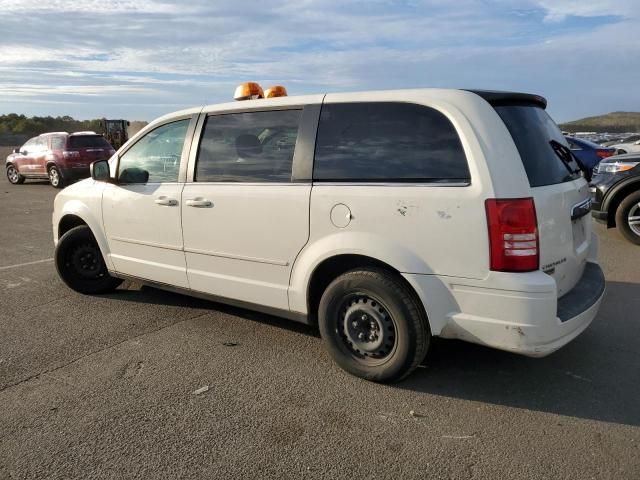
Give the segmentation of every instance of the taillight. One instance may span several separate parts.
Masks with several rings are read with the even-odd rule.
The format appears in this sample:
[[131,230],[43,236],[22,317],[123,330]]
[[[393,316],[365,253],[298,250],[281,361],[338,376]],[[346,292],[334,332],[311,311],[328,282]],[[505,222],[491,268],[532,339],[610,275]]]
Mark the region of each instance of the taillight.
[[490,247],[490,269],[494,271],[511,272],[521,272],[534,271],[539,268],[539,245],[536,210],[533,198],[524,198],[520,199],[487,199],[485,203],[488,224]]
[[613,155],[614,152],[609,150],[596,150],[596,155],[600,158],[602,159],[607,158]]
[[63,158],[66,159],[75,159],[80,157],[80,152],[78,151],[63,151]]

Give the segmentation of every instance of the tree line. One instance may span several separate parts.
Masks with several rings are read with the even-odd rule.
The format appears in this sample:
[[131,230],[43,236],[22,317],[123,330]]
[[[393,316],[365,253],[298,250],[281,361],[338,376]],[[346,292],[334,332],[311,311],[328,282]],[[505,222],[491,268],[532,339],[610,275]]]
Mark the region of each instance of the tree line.
[[[98,133],[104,133],[102,122],[103,119],[77,120],[69,116],[59,116],[55,117],[49,116],[36,116],[30,117],[13,113],[0,115],[0,145],[11,146],[18,146],[24,143],[28,139],[46,132],[63,131],[71,132],[80,131],[94,131]],[[135,131],[139,130],[146,122],[131,122],[130,130],[135,129]]]

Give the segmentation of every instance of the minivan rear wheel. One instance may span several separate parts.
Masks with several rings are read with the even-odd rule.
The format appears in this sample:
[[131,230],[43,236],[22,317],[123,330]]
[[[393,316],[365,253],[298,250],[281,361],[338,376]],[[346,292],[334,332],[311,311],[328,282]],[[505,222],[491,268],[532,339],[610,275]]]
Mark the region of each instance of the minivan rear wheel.
[[55,264],[59,275],[70,288],[80,293],[87,294],[98,294],[111,292],[121,284],[122,280],[110,276],[98,245],[89,227],[83,225],[71,229],[61,237],[55,251]]
[[12,184],[23,184],[25,180],[25,177],[20,174],[15,166],[11,164],[7,166],[6,172],[8,181]]
[[621,234],[628,240],[636,245],[640,245],[640,191],[632,193],[622,200],[616,211],[616,225]]
[[318,315],[320,333],[331,355],[338,365],[346,371],[361,378],[378,382],[391,382],[400,380],[408,375],[423,361],[429,346],[431,336],[427,320],[418,299],[396,274],[378,269],[358,269],[342,274],[327,287],[320,301]]

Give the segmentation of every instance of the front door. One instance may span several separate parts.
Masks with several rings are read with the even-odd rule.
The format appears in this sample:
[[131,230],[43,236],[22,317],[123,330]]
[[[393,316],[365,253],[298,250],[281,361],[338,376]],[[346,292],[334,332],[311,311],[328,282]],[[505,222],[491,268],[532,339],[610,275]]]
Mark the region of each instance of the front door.
[[204,125],[193,174],[193,181],[186,183],[182,195],[184,247],[189,282],[192,289],[222,297],[287,310],[289,278],[294,260],[307,241],[309,233],[309,199],[312,184],[292,182],[292,166],[302,109],[287,110],[235,113],[209,116]]
[[110,249],[110,256],[116,272],[188,289],[181,225],[181,194],[184,184],[184,174],[180,172],[181,159],[186,162],[191,138],[186,139],[191,120],[195,123],[195,119],[185,118],[155,128],[142,137],[120,156],[115,183],[106,185],[103,195],[103,221]]
[[38,137],[30,138],[20,149],[20,153],[14,158],[14,163],[21,174],[27,176],[31,176],[35,174],[34,167],[34,155],[36,154]]

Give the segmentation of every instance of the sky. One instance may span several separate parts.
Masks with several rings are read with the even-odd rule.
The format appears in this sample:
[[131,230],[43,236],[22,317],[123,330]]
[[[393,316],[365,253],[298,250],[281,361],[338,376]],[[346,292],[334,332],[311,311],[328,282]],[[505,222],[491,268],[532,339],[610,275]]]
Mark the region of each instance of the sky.
[[223,0],[0,0],[0,114],[14,112],[29,115],[69,115],[79,119],[106,117],[145,121],[182,108],[231,100],[235,86],[244,81],[258,81],[265,87],[276,84],[286,85],[290,95],[330,92],[425,87],[504,89],[541,94],[549,100],[549,112],[559,122],[614,111],[640,111],[640,0],[372,0],[368,1],[328,0],[293,0],[258,2]]

